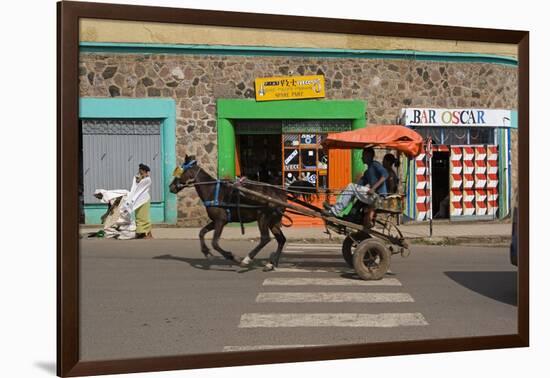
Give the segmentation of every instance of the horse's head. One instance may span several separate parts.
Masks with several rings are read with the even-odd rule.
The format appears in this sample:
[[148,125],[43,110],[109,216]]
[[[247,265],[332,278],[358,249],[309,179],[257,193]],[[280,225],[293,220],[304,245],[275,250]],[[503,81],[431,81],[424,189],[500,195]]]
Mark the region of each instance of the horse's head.
[[200,168],[198,166],[194,156],[190,156],[186,155],[184,161],[181,166],[176,167],[173,172],[174,180],[170,183],[169,188],[170,192],[177,193],[184,188],[194,179]]

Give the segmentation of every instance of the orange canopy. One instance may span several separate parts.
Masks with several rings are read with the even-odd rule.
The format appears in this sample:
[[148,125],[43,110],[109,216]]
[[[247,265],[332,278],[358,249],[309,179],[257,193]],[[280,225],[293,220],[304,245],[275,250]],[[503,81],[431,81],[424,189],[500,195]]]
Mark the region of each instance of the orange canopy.
[[364,128],[333,134],[327,137],[323,143],[323,148],[353,149],[351,148],[364,148],[369,146],[395,149],[404,153],[410,157],[415,157],[422,151],[423,139],[421,135],[415,131],[407,127],[399,125],[370,125]]

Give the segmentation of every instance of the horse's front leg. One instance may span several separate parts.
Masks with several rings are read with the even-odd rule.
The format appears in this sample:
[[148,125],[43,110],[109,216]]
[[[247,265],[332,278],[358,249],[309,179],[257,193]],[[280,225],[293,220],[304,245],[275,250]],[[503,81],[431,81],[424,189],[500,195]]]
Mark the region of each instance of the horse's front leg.
[[268,264],[264,267],[263,271],[269,271],[273,270],[278,267],[279,260],[283,249],[286,242],[286,238],[282,232],[280,220],[270,228],[276,239],[277,243],[277,250],[270,255],[270,259]]
[[269,228],[265,217],[260,217],[258,220],[258,225],[260,233],[261,238],[260,239],[260,243],[251,251],[249,253],[241,262],[241,266],[245,267],[249,265],[262,248],[270,242],[269,232]]
[[221,248],[219,244],[219,240],[221,236],[224,227],[227,223],[227,221],[219,221],[215,222],[214,229],[214,234],[212,244],[213,248],[221,254],[226,259],[235,261],[236,263],[240,263],[241,259],[237,256],[232,253]]
[[215,223],[216,222],[212,221],[209,223],[200,230],[199,235],[201,250],[201,252],[206,256],[204,257],[209,258],[213,257],[213,256],[210,251],[210,250],[206,244],[205,239],[205,235],[209,232],[215,228]]

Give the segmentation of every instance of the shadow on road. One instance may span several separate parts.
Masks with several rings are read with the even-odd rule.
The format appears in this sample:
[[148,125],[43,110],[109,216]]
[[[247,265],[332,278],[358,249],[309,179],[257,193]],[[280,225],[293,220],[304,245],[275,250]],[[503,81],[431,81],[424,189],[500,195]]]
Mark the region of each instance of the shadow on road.
[[[154,256],[153,259],[160,260],[169,260],[188,263],[192,267],[197,269],[215,271],[221,271],[228,272],[233,271],[239,273],[245,273],[256,270],[263,269],[268,260],[267,258],[256,258],[249,267],[243,267],[232,261],[216,256],[209,259],[200,257],[201,258],[195,258],[176,256],[169,254],[164,254],[166,255]],[[279,267],[302,268],[302,269],[317,268],[321,269],[326,268],[348,268],[346,264],[344,263],[325,262],[312,260],[285,262],[283,257],[280,263]]]
[[153,259],[162,260],[170,260],[188,263],[192,267],[198,269],[212,271],[232,272],[241,273],[245,273],[259,269],[262,269],[267,262],[267,259],[255,259],[253,264],[248,267],[242,267],[233,261],[227,260],[222,257],[214,257],[210,259],[204,258],[191,258],[172,255],[168,254],[153,257]]
[[517,306],[517,272],[511,271],[497,271],[475,272],[469,272],[463,271],[461,272],[445,272],[446,275],[454,281],[463,286],[477,293],[506,304]]
[[171,260],[175,261],[184,262],[188,264],[194,268],[203,270],[222,271],[234,271],[240,268],[239,265],[232,261],[227,260],[221,257],[219,258],[215,257],[211,259],[203,258],[192,258],[177,256],[167,254],[153,257],[153,259],[160,260]]

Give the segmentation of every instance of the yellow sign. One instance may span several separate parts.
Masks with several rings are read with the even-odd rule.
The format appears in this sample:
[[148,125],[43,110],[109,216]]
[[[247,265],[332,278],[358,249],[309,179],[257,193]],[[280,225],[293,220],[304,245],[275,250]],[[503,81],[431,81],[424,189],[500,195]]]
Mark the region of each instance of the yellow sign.
[[259,78],[255,79],[256,101],[285,100],[292,99],[315,98],[321,98],[325,97],[325,79],[323,75],[315,75],[311,76],[299,76],[277,77]]

